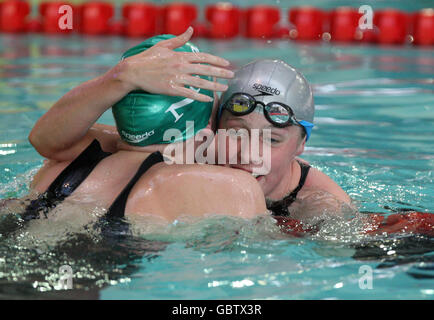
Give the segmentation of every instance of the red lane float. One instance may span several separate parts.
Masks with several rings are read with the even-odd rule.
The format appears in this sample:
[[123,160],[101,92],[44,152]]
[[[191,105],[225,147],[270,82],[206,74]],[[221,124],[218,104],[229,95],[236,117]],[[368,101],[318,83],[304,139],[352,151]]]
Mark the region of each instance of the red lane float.
[[42,30],[42,26],[41,21],[37,18],[31,18],[33,19],[29,19],[26,26],[26,31],[32,33],[37,33],[41,31]]
[[221,39],[228,38],[232,38],[238,35],[240,27],[241,15],[241,10],[237,7],[229,3],[218,3],[216,4],[207,6],[205,10],[205,15],[206,19],[209,23],[209,26],[207,34],[208,37],[213,38]]
[[377,41],[378,33],[378,27],[377,29],[374,25],[373,28],[373,29],[358,30],[357,33],[357,40],[364,43],[374,43]]
[[101,2],[97,1],[95,2],[91,2],[85,3],[81,6],[80,11],[81,21],[80,28],[80,32],[84,34],[93,35],[98,35],[105,34],[109,32],[109,22],[110,18],[114,15],[114,9],[112,4],[105,2]]
[[384,44],[401,44],[405,43],[408,34],[409,18],[406,13],[399,10],[393,9],[387,9],[375,12],[374,19],[374,25],[377,26],[379,32],[377,38],[377,42]]
[[330,17],[330,33],[332,41],[347,42],[351,42],[356,40],[358,23],[361,16],[357,9],[349,7],[339,7],[331,12]]
[[194,29],[193,38],[200,37],[207,37],[209,33],[209,31],[207,25],[203,23],[198,22],[194,22],[192,25],[192,26]]
[[197,8],[195,5],[187,3],[173,3],[164,7],[162,11],[163,21],[163,32],[161,33],[168,34],[179,35],[186,31],[188,27],[193,24],[197,17]]
[[278,7],[270,6],[256,6],[248,9],[245,13],[245,20],[246,18],[245,27],[246,37],[251,38],[271,38],[274,36],[278,23],[280,19],[280,10]]
[[290,28],[285,26],[278,26],[273,34],[274,39],[275,38],[284,39],[289,39],[290,37]]
[[123,5],[122,10],[122,16],[124,17],[125,25],[124,32],[127,36],[132,37],[147,37],[156,34],[157,30],[157,24],[158,10],[156,6],[150,3],[128,3]]
[[[366,214],[367,222],[366,234],[380,234],[385,233],[389,234],[404,233],[410,233],[424,235],[430,237],[434,237],[434,213],[411,212],[403,214],[398,213],[386,216],[379,214]],[[300,237],[317,232],[320,229],[313,227],[306,227],[298,220],[285,217],[275,217],[277,224],[281,229],[284,232],[296,237]]]
[[[107,34],[118,35],[123,34],[133,37],[146,37],[162,33],[180,35],[191,25],[195,28],[194,36],[207,37],[214,39],[233,38],[240,34],[250,38],[287,38],[304,41],[317,41],[321,39],[334,41],[349,42],[358,41],[385,44],[404,44],[412,38],[414,45],[434,45],[434,8],[424,9],[412,14],[393,9],[384,9],[374,13],[373,29],[362,30],[357,26],[361,16],[357,8],[339,7],[328,12],[312,7],[293,7],[288,12],[289,27],[279,25],[280,15],[280,8],[275,6],[261,5],[251,7],[244,10],[229,3],[219,3],[206,6],[205,13],[207,24],[196,21],[198,8],[192,3],[172,3],[165,6],[157,6],[151,3],[127,3],[122,6],[122,21],[109,22],[114,13],[114,6],[107,2],[95,1],[75,7],[61,0],[42,2],[39,7],[40,17],[27,20],[30,9],[29,2],[18,0],[6,0],[0,3],[0,32],[22,32],[69,33],[73,31],[89,34]],[[60,25],[65,21],[65,8],[59,14],[59,9],[65,5],[72,14],[73,28]]]
[[122,21],[114,21],[109,24],[108,32],[110,35],[114,35],[119,36],[123,34],[124,32],[124,25]]
[[324,31],[324,27],[325,21],[327,17],[326,13],[317,8],[311,7],[297,7],[289,10],[289,22],[295,27],[290,30],[290,35],[292,39],[305,41],[320,40]]
[[30,12],[30,5],[26,2],[14,0],[8,0],[0,3],[0,30],[4,32],[8,32],[13,33],[23,32],[27,30],[26,18]]
[[414,43],[417,45],[434,45],[434,9],[423,9],[415,14],[413,18],[413,24],[412,26],[413,30],[412,35],[413,33]]

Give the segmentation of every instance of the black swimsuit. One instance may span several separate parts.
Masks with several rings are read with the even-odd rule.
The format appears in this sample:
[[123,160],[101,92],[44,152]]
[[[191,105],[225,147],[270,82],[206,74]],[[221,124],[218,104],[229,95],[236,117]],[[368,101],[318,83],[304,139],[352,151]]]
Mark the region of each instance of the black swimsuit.
[[[36,199],[31,201],[21,216],[24,220],[39,219],[41,212],[46,217],[49,210],[55,207],[67,197],[73,193],[77,188],[89,175],[99,162],[111,154],[103,151],[98,141],[94,140],[77,158],[68,165],[50,185],[47,190]],[[119,195],[109,209],[106,215],[108,218],[123,217],[127,199],[132,188],[139,178],[153,165],[164,160],[160,152],[154,152],[144,160],[135,175]]]
[[[39,218],[41,213],[47,218],[47,213],[75,191],[80,184],[86,179],[99,162],[111,154],[103,151],[98,141],[94,140],[77,158],[68,165],[50,185],[47,190],[36,199],[31,201],[21,216],[25,221]],[[123,218],[126,204],[128,196],[132,188],[144,173],[155,164],[165,160],[160,152],[154,152],[145,159],[134,176],[125,187],[107,211],[106,218]],[[273,203],[266,207],[272,211],[274,216],[289,216],[288,207],[295,201],[297,194],[303,186],[309,171],[310,166],[298,161],[301,168],[301,174],[298,186],[287,196],[281,200]]]
[[310,165],[308,165],[302,162],[297,160],[301,168],[301,173],[299,183],[297,187],[288,195],[282,199],[274,202],[269,205],[267,205],[267,209],[271,210],[273,216],[289,216],[290,214],[288,208],[296,199],[298,193],[302,188],[305,182],[308,175],[310,169]]
[[128,196],[131,190],[136,183],[145,172],[155,164],[164,161],[163,155],[157,151],[148,156],[143,162],[139,168],[134,176],[126,186],[113,203],[107,212],[106,217],[111,218],[120,218],[124,217],[125,208]]

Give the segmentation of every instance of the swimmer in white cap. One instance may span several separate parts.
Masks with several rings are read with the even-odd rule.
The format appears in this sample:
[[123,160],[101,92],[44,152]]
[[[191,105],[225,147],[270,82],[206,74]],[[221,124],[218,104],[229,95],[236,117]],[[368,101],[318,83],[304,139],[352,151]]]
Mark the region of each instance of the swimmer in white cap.
[[[297,70],[283,61],[265,59],[252,62],[240,68],[228,83],[228,90],[222,94],[217,119],[219,129],[246,129],[249,133],[254,129],[271,129],[271,140],[261,142],[269,145],[271,150],[270,163],[266,164],[267,172],[261,171],[258,164],[251,162],[244,164],[236,163],[229,167],[248,171],[255,176],[262,189],[267,200],[267,207],[276,215],[287,216],[291,213],[292,218],[304,219],[306,215],[313,216],[320,214],[327,210],[341,213],[341,206],[350,205],[350,198],[333,180],[298,157],[303,153],[306,142],[309,138],[313,127],[314,111],[314,103],[311,87],[302,74]],[[238,160],[244,158],[239,147]],[[259,164],[262,169],[265,164]]]

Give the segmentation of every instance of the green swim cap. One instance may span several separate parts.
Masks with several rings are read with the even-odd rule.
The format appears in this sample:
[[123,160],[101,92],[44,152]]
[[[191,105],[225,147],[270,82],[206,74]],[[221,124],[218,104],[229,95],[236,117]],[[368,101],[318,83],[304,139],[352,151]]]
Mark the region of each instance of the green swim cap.
[[[199,131],[207,126],[212,110],[213,102],[202,102],[179,96],[172,96],[153,94],[140,90],[131,92],[115,104],[112,108],[113,114],[119,134],[124,141],[133,146],[144,146],[154,144],[162,144],[183,141],[192,137]],[[122,59],[141,53],[161,41],[175,37],[172,35],[160,35],[148,39],[136,46],[129,49],[123,54]],[[199,52],[198,48],[188,41],[185,45],[174,50],[176,51],[185,52]],[[171,137],[171,140],[163,140],[164,132],[169,129],[177,129],[181,134]],[[208,96],[213,97],[213,91],[189,87],[192,89]],[[194,121],[194,130],[186,125],[186,121]],[[211,80],[210,77],[200,76],[202,79]]]

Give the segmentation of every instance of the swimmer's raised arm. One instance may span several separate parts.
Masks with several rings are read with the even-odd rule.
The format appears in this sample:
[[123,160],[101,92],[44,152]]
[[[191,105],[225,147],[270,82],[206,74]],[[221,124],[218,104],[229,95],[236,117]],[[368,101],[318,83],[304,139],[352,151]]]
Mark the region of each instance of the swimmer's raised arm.
[[197,78],[192,75],[204,75],[222,78],[233,78],[233,72],[225,69],[230,63],[224,59],[204,53],[179,52],[172,50],[185,44],[191,37],[194,30],[190,27],[185,33],[177,37],[160,42],[149,49],[141,53],[122,60],[105,74],[81,84],[67,93],[51,107],[49,111],[40,118],[29,135],[29,141],[42,156],[53,160],[64,161],[73,159],[88,145],[93,138],[98,138],[104,150],[110,152],[115,151],[117,142],[120,138],[113,126],[94,125],[98,118],[113,105],[131,91],[141,89],[151,93],[185,97],[208,102],[210,98],[185,87],[190,86],[216,91],[225,91],[227,86],[219,83]]

